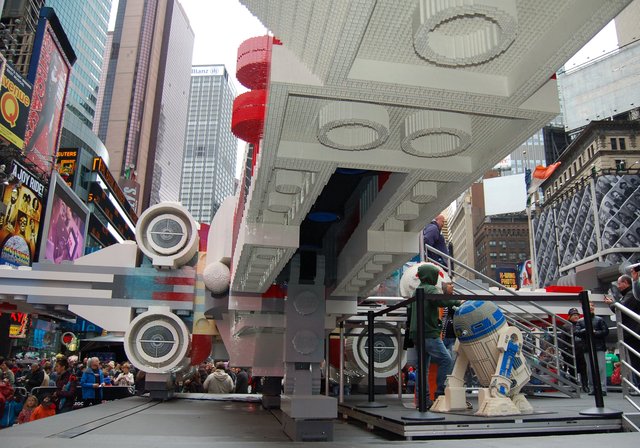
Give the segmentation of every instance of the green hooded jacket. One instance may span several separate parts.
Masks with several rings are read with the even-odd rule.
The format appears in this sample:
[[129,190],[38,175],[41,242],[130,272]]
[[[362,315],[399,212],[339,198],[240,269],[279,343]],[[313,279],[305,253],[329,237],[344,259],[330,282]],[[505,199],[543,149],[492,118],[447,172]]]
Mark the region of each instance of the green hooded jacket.
[[[441,324],[439,316],[439,308],[444,307],[459,306],[462,302],[455,300],[425,300],[424,305],[424,318],[425,338],[439,338],[441,333]],[[439,274],[439,270],[435,265],[428,264],[419,266],[418,271],[418,276],[421,282],[418,288],[422,288],[426,294],[443,294],[436,286]],[[415,302],[409,305],[408,313],[411,315],[410,335],[413,340],[417,342],[417,305]]]

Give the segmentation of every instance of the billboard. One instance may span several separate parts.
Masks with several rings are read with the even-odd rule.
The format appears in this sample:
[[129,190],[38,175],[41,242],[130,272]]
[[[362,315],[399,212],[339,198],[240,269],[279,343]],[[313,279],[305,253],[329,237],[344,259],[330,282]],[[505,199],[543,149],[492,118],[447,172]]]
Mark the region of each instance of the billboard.
[[130,206],[135,210],[138,206],[138,202],[140,193],[140,184],[133,179],[129,178],[120,178],[120,184],[123,193]]
[[26,336],[29,319],[29,315],[26,313],[15,312],[11,314],[10,320],[9,335],[10,338],[25,338]]
[[57,264],[67,260],[71,261],[83,256],[89,216],[89,210],[58,174],[54,172],[52,176],[49,190],[48,201],[49,206],[45,216],[44,237],[40,249],[40,261],[49,260]]
[[9,184],[4,186],[0,206],[0,264],[7,264],[17,266],[29,266],[35,259],[41,226],[45,191],[45,187],[31,172],[15,161],[11,171]]
[[130,218],[134,225],[137,221],[137,215],[127,198],[106,165],[101,157],[95,157],[93,160],[92,171],[97,172],[113,194],[120,205]]
[[518,282],[518,288],[529,287],[532,285],[532,264],[531,260],[527,260],[517,264]]
[[517,289],[518,285],[517,281],[516,268],[499,267],[495,269],[496,273],[496,280],[502,285],[507,288]]
[[26,128],[29,109],[31,103],[32,87],[15,69],[11,64],[6,64],[0,90],[0,136],[21,151],[24,147],[24,137]]
[[46,175],[50,174],[53,168],[61,132],[65,100],[71,66],[47,18],[41,18],[39,22],[29,76],[33,83],[33,90],[24,139],[24,149],[27,159],[36,165]]
[[135,241],[135,232],[129,227],[124,219],[109,197],[106,191],[102,189],[102,188],[98,182],[91,182],[89,188],[88,202],[95,204],[123,238],[130,240]]
[[74,187],[75,174],[77,167],[78,149],[73,148],[69,149],[59,149],[56,160],[56,170],[69,187],[73,189]]

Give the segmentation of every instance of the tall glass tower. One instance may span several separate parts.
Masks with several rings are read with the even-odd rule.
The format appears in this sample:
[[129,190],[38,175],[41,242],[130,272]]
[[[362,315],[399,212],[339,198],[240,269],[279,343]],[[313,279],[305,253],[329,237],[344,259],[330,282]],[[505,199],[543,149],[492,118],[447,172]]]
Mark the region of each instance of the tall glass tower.
[[237,140],[231,132],[231,122],[232,106],[236,91],[228,78],[228,73],[223,65],[192,66],[191,83],[186,135],[184,147],[184,159],[182,171],[182,182],[180,200],[198,222],[209,223],[224,198],[234,194],[234,181],[237,145]]
[[[46,0],[46,6],[53,7],[78,58],[72,70],[69,89],[67,96],[67,111],[72,113],[77,119],[89,129],[93,126],[104,52],[112,0]],[[65,126],[67,121],[65,116]]]

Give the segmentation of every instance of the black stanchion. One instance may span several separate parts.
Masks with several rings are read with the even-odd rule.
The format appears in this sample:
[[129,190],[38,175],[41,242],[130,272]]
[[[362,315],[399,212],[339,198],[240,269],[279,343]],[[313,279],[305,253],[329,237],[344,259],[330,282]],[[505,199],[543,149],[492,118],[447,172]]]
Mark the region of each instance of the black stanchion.
[[368,402],[357,406],[360,408],[379,408],[388,407],[386,405],[375,401],[374,384],[375,379],[374,376],[374,369],[375,365],[374,354],[374,311],[369,310],[367,314],[368,330],[367,346],[368,366]]
[[421,288],[416,288],[416,300],[415,304],[417,313],[417,329],[418,373],[418,410],[402,416],[403,420],[419,421],[434,420],[444,420],[444,416],[428,412],[426,403],[427,373],[428,366],[425,363],[425,346],[424,323],[424,290]]
[[583,291],[579,294],[585,323],[586,337],[585,339],[589,357],[589,368],[591,369],[595,400],[595,407],[589,408],[579,412],[581,415],[603,417],[616,418],[621,416],[624,412],[607,408],[604,405],[603,393],[601,385],[601,378],[599,372],[599,365],[595,351],[593,336],[593,318],[590,309],[588,292]]

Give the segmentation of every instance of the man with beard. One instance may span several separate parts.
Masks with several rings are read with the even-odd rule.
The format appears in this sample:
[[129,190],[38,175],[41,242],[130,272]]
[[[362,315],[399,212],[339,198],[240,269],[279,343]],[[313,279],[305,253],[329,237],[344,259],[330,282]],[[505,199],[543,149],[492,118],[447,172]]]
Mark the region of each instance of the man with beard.
[[[622,297],[619,301],[620,304],[628,308],[636,314],[640,314],[640,300],[634,294],[634,283],[638,283],[638,273],[635,269],[631,271],[631,276],[627,275],[623,275],[618,278],[617,285]],[[621,323],[635,333],[640,335],[640,324],[630,317],[621,312]],[[623,339],[625,343],[638,352],[640,352],[640,341],[626,330],[623,332]],[[634,369],[640,371],[640,358],[627,349],[629,362]],[[614,299],[605,296],[604,302],[608,304],[615,314]],[[632,375],[634,379],[633,384],[640,385],[637,375]]]

